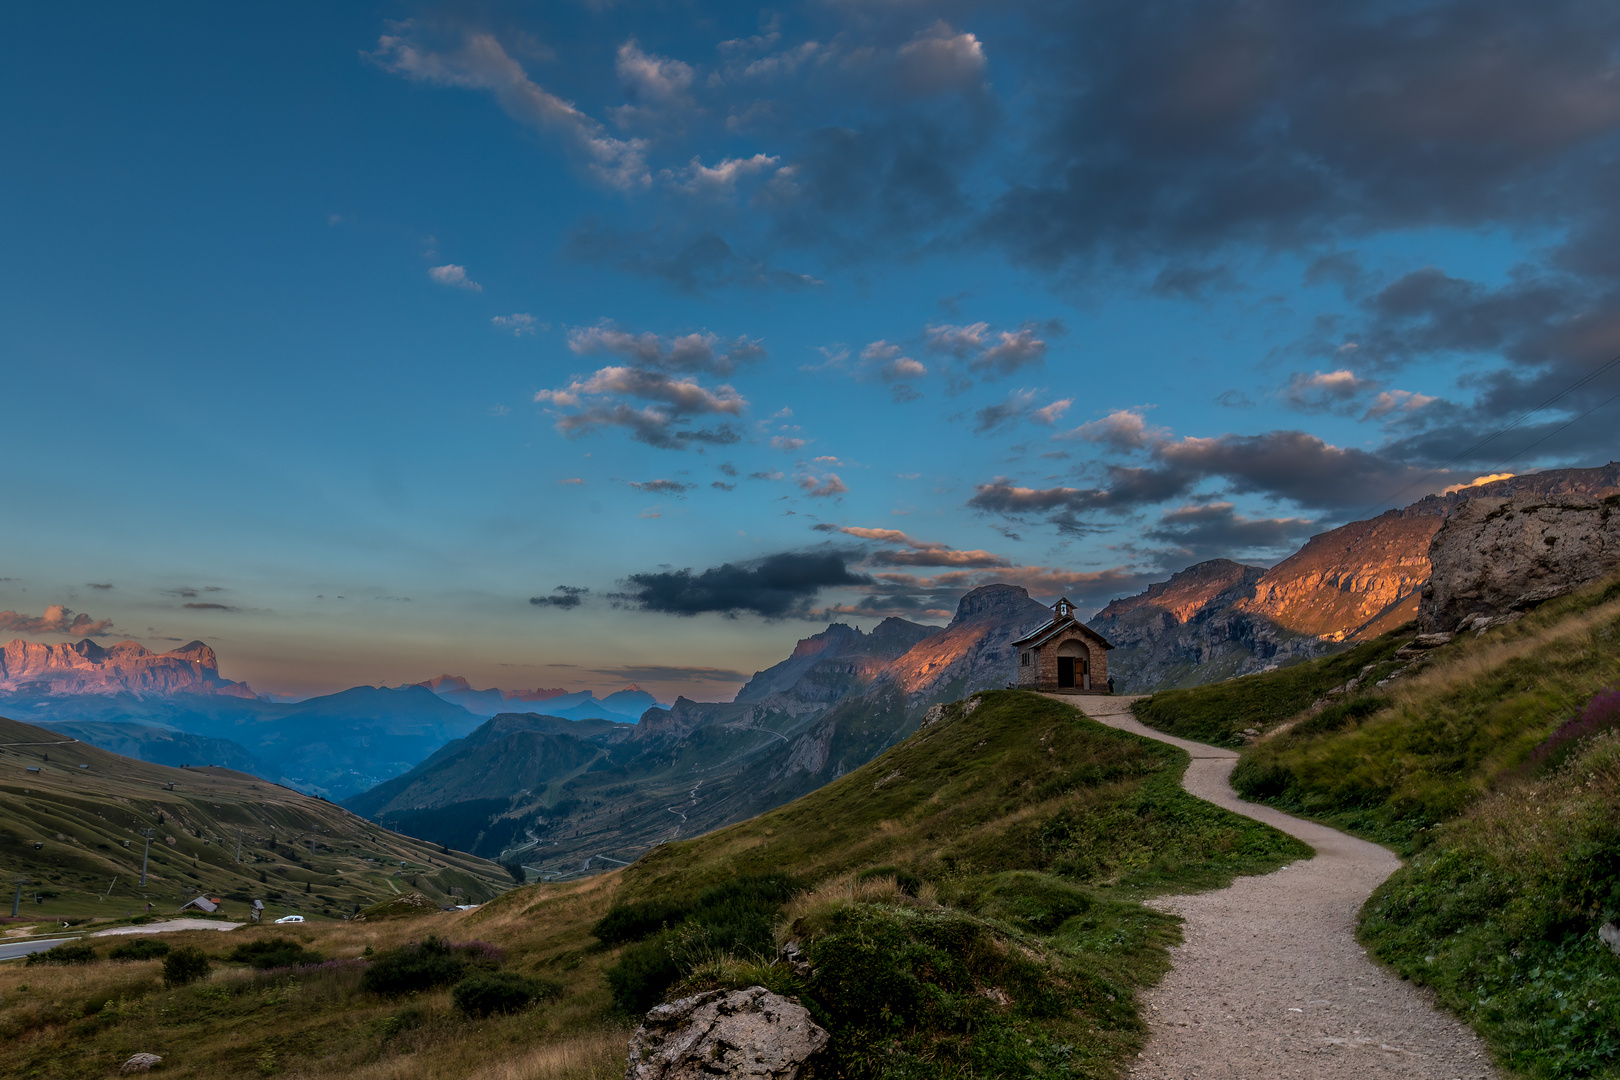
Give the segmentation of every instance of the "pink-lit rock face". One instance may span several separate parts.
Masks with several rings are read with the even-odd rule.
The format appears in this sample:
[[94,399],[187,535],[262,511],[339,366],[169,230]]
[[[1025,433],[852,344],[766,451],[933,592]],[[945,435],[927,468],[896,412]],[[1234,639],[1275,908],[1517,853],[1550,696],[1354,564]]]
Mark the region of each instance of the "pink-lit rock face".
[[216,654],[206,643],[195,641],[166,653],[154,653],[133,640],[103,647],[88,639],[75,643],[45,644],[16,639],[0,650],[0,690],[45,695],[134,693],[140,695],[214,694],[250,698],[256,697],[247,685],[220,677]]

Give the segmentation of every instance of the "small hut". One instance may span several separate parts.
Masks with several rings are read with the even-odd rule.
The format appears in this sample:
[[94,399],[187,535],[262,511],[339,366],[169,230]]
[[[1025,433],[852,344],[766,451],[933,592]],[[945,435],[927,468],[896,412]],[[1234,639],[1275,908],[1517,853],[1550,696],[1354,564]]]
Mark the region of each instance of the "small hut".
[[1108,694],[1107,651],[1115,647],[1099,634],[1077,620],[1072,602],[1063,597],[1052,606],[1054,614],[1052,620],[1030,634],[1012,643],[1018,654],[1018,688],[1070,694]]
[[204,896],[199,896],[181,906],[180,911],[195,910],[211,914],[217,911],[222,903],[221,899]]

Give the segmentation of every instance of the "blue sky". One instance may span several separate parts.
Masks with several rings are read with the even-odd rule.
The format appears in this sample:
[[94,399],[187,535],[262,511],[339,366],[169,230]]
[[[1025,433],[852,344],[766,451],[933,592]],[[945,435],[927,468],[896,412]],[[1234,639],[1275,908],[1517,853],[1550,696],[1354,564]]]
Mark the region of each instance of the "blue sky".
[[828,619],[944,621],[965,589],[1000,579],[1094,607],[1206,557],[1275,562],[1313,533],[1489,472],[1606,462],[1613,454],[1615,370],[1601,373],[1478,453],[1463,450],[1620,355],[1616,291],[1617,14],[1597,4],[1072,5],[825,1],[769,8],[715,4],[379,5],[374,7],[63,4],[6,13],[0,116],[0,353],[12,454],[0,495],[0,620],[7,638],[211,642],[228,674],[269,692],[304,693],[462,672],[481,685],[612,689],[634,680],[660,694],[720,698]]

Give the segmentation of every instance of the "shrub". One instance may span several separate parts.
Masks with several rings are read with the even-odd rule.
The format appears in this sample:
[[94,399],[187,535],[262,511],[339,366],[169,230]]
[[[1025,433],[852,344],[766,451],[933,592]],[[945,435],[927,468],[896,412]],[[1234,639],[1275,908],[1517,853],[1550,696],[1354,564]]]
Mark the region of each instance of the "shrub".
[[548,981],[530,978],[507,972],[486,972],[471,975],[454,986],[451,996],[455,1007],[466,1016],[479,1017],[521,1011],[540,999],[560,996],[562,985]]
[[[631,1013],[643,1012],[658,1001],[667,989],[696,968],[725,956],[766,961],[776,953],[775,928],[782,906],[801,889],[793,878],[780,874],[741,876],[706,890],[688,906],[684,920],[673,921],[681,906],[678,901],[657,901],[617,908],[597,926],[598,937],[637,934],[644,938],[626,950],[608,976],[617,1006]],[[653,926],[663,926],[654,937],[645,937]]]
[[212,969],[209,957],[199,948],[192,946],[184,946],[172,950],[166,955],[163,966],[164,982],[168,987],[183,986],[206,977]]
[[238,946],[225,958],[231,962],[246,963],[257,969],[308,966],[322,963],[325,959],[321,953],[307,949],[299,942],[290,938],[277,936],[248,942]]
[[868,869],[860,872],[856,879],[858,883],[889,877],[894,879],[900,892],[907,896],[916,897],[924,884],[923,879],[914,873],[894,866],[885,866]]
[[[393,998],[459,982],[475,962],[469,959],[466,946],[454,946],[440,938],[431,936],[419,943],[412,943],[380,954],[361,978],[361,989]],[[488,966],[488,959],[482,950],[473,949],[478,958],[475,966]]]
[[47,965],[67,965],[91,963],[98,959],[93,947],[88,944],[77,942],[70,942],[55,946],[51,950],[30,954],[27,958],[24,966]]
[[108,954],[109,959],[119,961],[135,961],[155,959],[166,956],[171,950],[171,946],[164,942],[147,938],[141,938],[115,946]]
[[1620,691],[1609,690],[1593,696],[1579,716],[1564,723],[1532,752],[1526,764],[1528,769],[1545,772],[1555,768],[1569,758],[1582,742],[1606,731],[1620,729]]
[[592,934],[605,944],[612,945],[639,940],[683,921],[692,908],[691,902],[666,899],[614,905],[592,929]]
[[607,977],[615,1005],[626,1012],[633,1014],[643,1013],[661,1000],[666,990],[681,979],[683,972],[670,951],[674,930],[666,930],[655,936],[630,945],[624,950],[616,964],[608,970]]

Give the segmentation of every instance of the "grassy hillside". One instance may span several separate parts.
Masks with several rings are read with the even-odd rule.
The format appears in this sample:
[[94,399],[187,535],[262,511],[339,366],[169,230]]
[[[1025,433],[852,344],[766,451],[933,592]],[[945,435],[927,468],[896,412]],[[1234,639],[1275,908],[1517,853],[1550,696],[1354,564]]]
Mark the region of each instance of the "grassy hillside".
[[[1138,903],[1149,891],[1221,883],[1234,874],[1266,870],[1305,854],[1295,840],[1187,797],[1176,783],[1188,760],[1179,751],[1098,725],[1062,704],[1030,694],[997,691],[948,708],[945,718],[851,774],[785,807],[697,839],[664,845],[632,868],[583,881],[517,888],[475,911],[380,923],[309,924],[297,936],[328,959],[386,951],[429,934],[486,941],[505,951],[505,970],[561,985],[561,995],[518,1014],[475,1019],[457,1013],[448,986],[393,1000],[362,987],[366,963],[265,974],[221,960],[203,983],[164,990],[155,963],[99,961],[81,968],[0,966],[0,1075],[99,1076],[137,1049],[163,1054],[168,1075],[416,1078],[621,1077],[630,1016],[614,1000],[761,981],[802,997],[836,1038],[818,1076],[1116,1076],[1143,1038],[1133,994],[1163,973],[1175,921]],[[762,962],[791,937],[816,964],[810,975]],[[195,940],[217,959],[259,929]]]
[[[55,731],[0,718],[0,881],[28,878],[24,919],[122,917],[146,907],[165,912],[202,893],[226,899],[225,912],[243,918],[249,901],[258,897],[312,917],[336,916],[404,891],[418,891],[447,903],[455,890],[469,901],[489,899],[511,884],[506,872],[489,862],[386,831],[333,805],[245,774],[215,767],[173,768],[133,760],[72,740]],[[138,886],[145,828],[154,830],[146,888]]]
[[1411,651],[1389,656],[1349,690],[1282,715],[1283,702],[1297,703],[1297,687],[1330,685],[1350,667],[1330,668],[1353,654],[1180,695],[1157,695],[1137,712],[1158,728],[1205,732],[1228,742],[1245,728],[1271,732],[1250,746],[1232,776],[1244,796],[1326,821],[1396,848],[1413,861],[1389,879],[1362,911],[1361,940],[1402,974],[1436,989],[1445,1003],[1472,1021],[1504,1064],[1533,1077],[1620,1077],[1620,960],[1598,939],[1598,927],[1620,915],[1620,701],[1607,692],[1620,686],[1620,579],[1544,605],[1523,619],[1426,653],[1385,688],[1375,684],[1392,666],[1412,663]]

